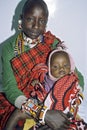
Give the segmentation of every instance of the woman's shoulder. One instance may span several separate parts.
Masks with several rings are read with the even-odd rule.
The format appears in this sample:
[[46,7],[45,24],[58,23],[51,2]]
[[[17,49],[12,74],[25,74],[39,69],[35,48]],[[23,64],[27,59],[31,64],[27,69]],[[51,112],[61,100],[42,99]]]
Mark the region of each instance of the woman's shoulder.
[[18,35],[16,34],[15,34],[11,36],[3,42],[0,44],[2,44],[2,48],[5,49],[6,48],[13,47],[15,45],[15,41],[16,41]]
[[45,34],[46,37],[53,38],[59,40],[61,43],[61,39],[50,31],[48,30]]

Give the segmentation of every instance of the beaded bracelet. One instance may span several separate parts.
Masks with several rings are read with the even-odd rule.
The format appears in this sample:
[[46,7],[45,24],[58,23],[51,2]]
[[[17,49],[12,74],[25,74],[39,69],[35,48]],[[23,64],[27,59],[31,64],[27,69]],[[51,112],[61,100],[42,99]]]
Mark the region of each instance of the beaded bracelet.
[[45,115],[47,111],[48,109],[50,109],[45,106],[43,106],[41,110],[39,118],[39,122],[43,125],[45,125],[45,120],[44,122]]
[[43,107],[36,104],[35,104],[33,100],[29,99],[23,103],[22,106],[22,111],[30,115],[36,119],[40,121],[38,122],[43,125],[45,124],[44,117],[45,119],[45,115],[48,109],[46,106],[43,106]]
[[36,120],[38,116],[37,116],[41,108],[41,106],[39,106],[32,101],[34,100],[29,99],[23,103],[22,106],[22,111],[23,111],[28,114],[35,118]]

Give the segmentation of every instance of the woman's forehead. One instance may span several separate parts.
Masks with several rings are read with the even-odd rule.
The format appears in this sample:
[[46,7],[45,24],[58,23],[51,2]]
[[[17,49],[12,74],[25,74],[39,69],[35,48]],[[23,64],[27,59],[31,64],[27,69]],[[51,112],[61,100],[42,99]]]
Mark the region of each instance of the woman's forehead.
[[29,4],[28,3],[25,7],[24,5],[24,10],[23,8],[22,13],[25,15],[30,13],[34,13],[32,12],[39,10],[41,12],[42,10],[43,15],[47,17],[48,17],[48,9],[46,5],[38,3],[39,2],[35,3],[37,2]]
[[39,6],[34,6],[30,8],[27,8],[26,12],[25,10],[25,15],[28,14],[39,13],[37,12],[44,14],[42,15],[46,15],[46,13],[44,9]]

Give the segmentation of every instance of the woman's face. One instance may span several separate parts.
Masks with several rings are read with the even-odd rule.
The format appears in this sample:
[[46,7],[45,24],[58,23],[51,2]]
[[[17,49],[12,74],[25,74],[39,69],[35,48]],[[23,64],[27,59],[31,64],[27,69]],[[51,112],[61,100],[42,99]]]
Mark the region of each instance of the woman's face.
[[25,13],[22,19],[22,25],[23,31],[26,35],[32,39],[35,39],[40,35],[44,33],[47,21],[47,17],[46,16],[45,11],[43,11],[43,9],[37,6],[34,7],[30,9],[28,9],[30,10],[26,12],[26,15]]

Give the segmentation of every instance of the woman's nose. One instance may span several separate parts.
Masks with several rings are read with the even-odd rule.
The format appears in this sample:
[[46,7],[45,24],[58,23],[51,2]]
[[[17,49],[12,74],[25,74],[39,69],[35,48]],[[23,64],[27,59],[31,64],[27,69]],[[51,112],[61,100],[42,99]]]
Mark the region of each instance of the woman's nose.
[[39,26],[39,22],[40,21],[36,20],[34,22],[34,27],[36,30]]

